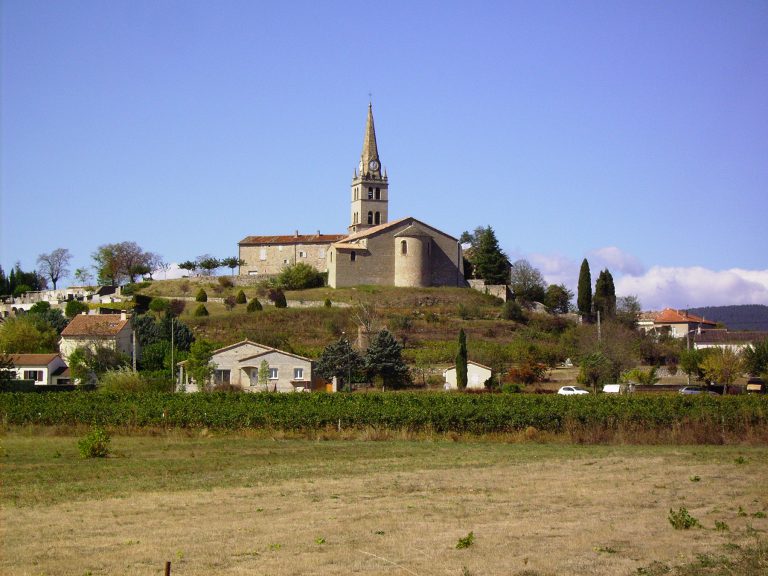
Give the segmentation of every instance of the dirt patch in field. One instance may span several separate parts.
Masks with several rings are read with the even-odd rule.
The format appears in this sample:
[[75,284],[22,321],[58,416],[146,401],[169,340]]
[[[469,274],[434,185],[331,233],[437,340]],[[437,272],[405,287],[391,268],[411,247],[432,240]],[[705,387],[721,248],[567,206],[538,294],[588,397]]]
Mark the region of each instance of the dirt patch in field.
[[[763,451],[759,463],[749,458],[733,459],[733,449],[724,449],[722,458],[710,448],[698,455],[695,447],[607,451],[594,457],[516,459],[517,446],[509,445],[492,462],[465,462],[466,453],[441,450],[445,465],[437,469],[420,469],[418,462],[399,470],[338,476],[325,472],[273,484],[191,491],[128,493],[123,497],[16,508],[6,504],[2,513],[3,552],[0,566],[2,574],[161,574],[165,560],[171,560],[174,575],[245,574],[300,575],[313,574],[420,575],[505,574],[548,575],[552,574],[603,575],[631,574],[655,560],[674,565],[701,553],[721,553],[728,542],[743,542],[750,533],[768,530]],[[702,527],[675,531],[668,521],[669,510],[685,507]],[[457,542],[471,531],[475,539],[469,548],[456,549]],[[715,530],[715,521],[725,523],[728,529]]]

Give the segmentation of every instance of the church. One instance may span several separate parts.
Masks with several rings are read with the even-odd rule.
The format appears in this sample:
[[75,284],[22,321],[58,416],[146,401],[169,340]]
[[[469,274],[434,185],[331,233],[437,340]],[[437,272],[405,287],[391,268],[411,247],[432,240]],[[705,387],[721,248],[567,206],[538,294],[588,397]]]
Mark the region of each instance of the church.
[[465,287],[462,249],[459,240],[411,216],[390,221],[388,212],[389,184],[387,172],[383,169],[377,146],[372,107],[369,103],[362,154],[351,184],[350,223],[347,234],[322,234],[302,235],[298,233],[282,236],[248,236],[239,242],[239,256],[244,263],[240,269],[240,275],[276,275],[284,266],[300,262],[304,262],[328,273],[328,285],[335,288],[359,285],[381,285],[407,287],[453,286]]

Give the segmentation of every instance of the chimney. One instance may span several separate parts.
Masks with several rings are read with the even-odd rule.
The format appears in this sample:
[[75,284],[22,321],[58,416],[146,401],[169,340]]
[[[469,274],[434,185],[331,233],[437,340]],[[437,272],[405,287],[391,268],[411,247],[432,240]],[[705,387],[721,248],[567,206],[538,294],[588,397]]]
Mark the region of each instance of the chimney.
[[299,235],[299,231],[297,230],[295,230],[295,236],[297,239]]
[[123,321],[127,320],[127,316],[125,311],[121,311],[120,316],[121,321]]

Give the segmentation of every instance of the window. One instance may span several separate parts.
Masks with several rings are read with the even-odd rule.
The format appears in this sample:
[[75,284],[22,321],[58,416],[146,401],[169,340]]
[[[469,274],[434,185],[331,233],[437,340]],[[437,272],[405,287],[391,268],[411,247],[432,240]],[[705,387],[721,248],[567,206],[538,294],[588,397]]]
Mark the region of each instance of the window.
[[42,382],[44,378],[43,377],[43,370],[24,370],[23,375],[23,380],[33,380],[36,382]]
[[306,258],[307,255],[305,251],[299,251],[299,257],[304,258]]
[[294,375],[293,379],[296,380],[303,380],[304,378],[303,368],[294,368]]
[[278,251],[282,251],[283,250],[283,246],[278,246]]
[[319,249],[319,258],[325,258],[326,252],[324,248],[320,248],[322,249]]
[[374,212],[370,211],[368,213],[368,219],[367,217],[368,223],[369,225],[373,224],[373,213]]
[[373,199],[373,189],[374,188],[370,187],[368,189],[368,199]]
[[223,384],[230,384],[230,370],[225,370],[215,369],[214,372],[214,384],[218,385]]
[[263,261],[267,259],[267,248],[265,247],[261,247],[259,253],[259,258],[262,262]]
[[269,380],[277,380],[278,378],[278,368],[274,368],[270,367],[269,370]]
[[258,368],[251,368],[250,371],[250,383],[249,381],[250,386],[256,386],[258,383]]
[[401,254],[403,255],[407,255],[407,242],[406,240],[402,240],[401,243]]
[[290,263],[289,259],[284,259],[283,262],[283,264],[287,264],[286,265]]
[[333,262],[333,252],[330,252],[330,261]]
[[377,211],[375,214],[375,221],[374,223],[378,225],[379,223],[380,225],[380,212]]
[[355,251],[351,251],[350,255],[350,259],[353,263],[356,259],[356,253]]
[[375,198],[376,200],[380,200],[381,199],[380,188],[377,187],[375,190]]
[[257,269],[253,269],[248,272],[248,275],[253,276],[254,276],[258,275],[258,271]]

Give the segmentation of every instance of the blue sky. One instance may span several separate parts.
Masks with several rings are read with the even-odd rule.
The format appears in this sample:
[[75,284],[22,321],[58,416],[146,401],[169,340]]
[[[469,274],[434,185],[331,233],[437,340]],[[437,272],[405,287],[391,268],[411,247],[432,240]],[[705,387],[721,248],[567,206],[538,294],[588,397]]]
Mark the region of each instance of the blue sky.
[[509,256],[529,258],[551,282],[574,284],[581,259],[588,256],[595,276],[603,265],[613,271],[619,293],[638,295],[645,308],[768,302],[768,3],[763,1],[535,2],[439,2],[67,1],[3,0],[2,7],[1,201],[0,262],[7,271],[17,259],[29,270],[40,253],[66,246],[74,255],[73,267],[91,265],[90,255],[100,244],[131,240],[175,263],[207,253],[222,257],[236,254],[238,240],[250,234],[344,232],[349,222],[349,183],[360,154],[368,99],[372,95],[380,155],[390,177],[390,219],[412,215],[456,236],[479,225],[491,225]]

